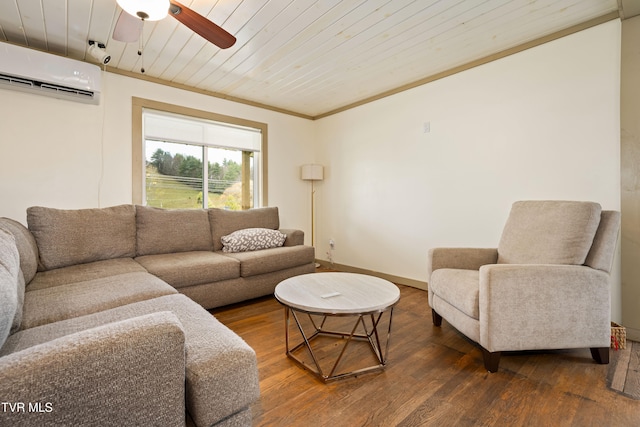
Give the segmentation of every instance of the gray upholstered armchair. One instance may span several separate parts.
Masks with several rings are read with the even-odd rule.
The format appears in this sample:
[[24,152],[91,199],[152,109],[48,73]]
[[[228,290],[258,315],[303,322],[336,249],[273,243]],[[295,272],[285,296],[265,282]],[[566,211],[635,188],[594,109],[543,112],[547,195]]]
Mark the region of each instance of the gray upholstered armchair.
[[428,292],[434,326],[440,326],[443,318],[461,332],[481,346],[486,369],[491,372],[497,372],[501,352],[509,351],[578,348],[590,348],[595,361],[605,365],[609,360],[610,332],[610,289],[609,278],[620,226],[620,213],[616,211],[602,211],[599,204],[590,202],[556,201],[523,201],[514,203],[497,249],[437,248],[429,250],[428,269]]

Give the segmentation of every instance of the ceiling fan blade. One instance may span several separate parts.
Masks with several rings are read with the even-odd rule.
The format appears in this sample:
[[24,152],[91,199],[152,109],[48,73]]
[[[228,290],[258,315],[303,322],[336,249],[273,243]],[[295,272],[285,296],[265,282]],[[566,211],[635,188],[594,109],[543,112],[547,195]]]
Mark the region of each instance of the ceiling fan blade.
[[222,49],[230,48],[236,41],[235,37],[220,27],[194,11],[183,5],[175,1],[170,1],[171,4],[169,14],[196,33]]
[[121,11],[115,26],[112,37],[115,40],[127,43],[134,42],[139,39],[143,24],[142,20],[129,14],[124,11]]

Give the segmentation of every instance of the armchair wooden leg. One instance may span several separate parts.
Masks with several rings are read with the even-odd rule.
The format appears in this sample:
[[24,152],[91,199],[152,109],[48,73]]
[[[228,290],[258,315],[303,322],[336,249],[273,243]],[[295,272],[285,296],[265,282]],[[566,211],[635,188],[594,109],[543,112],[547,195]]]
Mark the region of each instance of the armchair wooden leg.
[[442,316],[439,315],[436,311],[432,309],[432,320],[434,325],[439,327],[442,323]]
[[486,349],[482,348],[483,359],[485,368],[490,372],[493,373],[497,372],[501,355],[501,352],[490,352]]
[[599,364],[608,364],[609,362],[609,347],[602,347],[598,348],[590,348],[591,353],[594,360]]

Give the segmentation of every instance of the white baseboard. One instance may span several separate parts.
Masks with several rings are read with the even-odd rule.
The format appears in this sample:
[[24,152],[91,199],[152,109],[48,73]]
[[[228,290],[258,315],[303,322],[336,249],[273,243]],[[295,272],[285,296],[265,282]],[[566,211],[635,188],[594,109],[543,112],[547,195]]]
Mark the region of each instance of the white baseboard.
[[626,338],[633,341],[640,342],[640,330],[638,329],[630,328],[625,326],[626,332]]

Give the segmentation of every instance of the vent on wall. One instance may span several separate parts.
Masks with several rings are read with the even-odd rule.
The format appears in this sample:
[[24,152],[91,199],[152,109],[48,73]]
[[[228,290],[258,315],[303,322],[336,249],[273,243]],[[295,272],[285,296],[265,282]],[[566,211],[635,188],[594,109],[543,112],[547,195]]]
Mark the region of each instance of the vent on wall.
[[41,82],[33,80],[29,80],[4,74],[0,74],[0,85],[10,85],[12,89],[31,92],[47,92],[43,95],[49,95],[60,98],[74,98],[81,102],[86,102],[95,103],[95,92],[87,91],[79,89]]
[[63,99],[86,103],[99,104],[101,76],[101,72],[98,66],[6,43],[0,43],[0,89],[10,89]]

